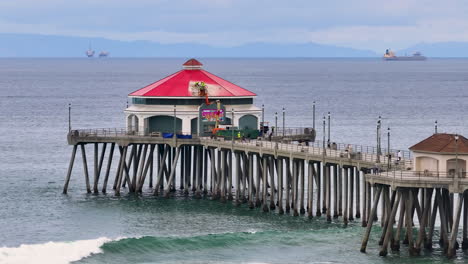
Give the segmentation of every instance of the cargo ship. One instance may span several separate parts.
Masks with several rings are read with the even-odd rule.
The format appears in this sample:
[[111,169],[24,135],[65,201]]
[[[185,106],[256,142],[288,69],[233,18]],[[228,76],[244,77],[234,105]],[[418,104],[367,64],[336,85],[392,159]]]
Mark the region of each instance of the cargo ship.
[[102,51],[99,53],[99,57],[103,58],[104,57],[108,57],[109,56],[109,52],[107,51]]
[[412,56],[396,56],[394,52],[389,49],[387,49],[383,57],[383,60],[390,61],[422,61],[428,59],[424,56],[419,52],[415,52]]

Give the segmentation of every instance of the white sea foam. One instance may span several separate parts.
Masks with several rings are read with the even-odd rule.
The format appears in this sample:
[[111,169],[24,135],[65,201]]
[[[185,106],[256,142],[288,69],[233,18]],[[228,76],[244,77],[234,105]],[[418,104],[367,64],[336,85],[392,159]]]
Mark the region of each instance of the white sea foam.
[[18,247],[0,247],[0,264],[23,264],[36,263],[40,264],[42,263],[53,264],[65,264],[82,259],[93,254],[97,254],[103,252],[100,248],[103,244],[113,240],[105,237],[88,240],[81,240],[69,242],[49,242],[41,244],[23,244]]

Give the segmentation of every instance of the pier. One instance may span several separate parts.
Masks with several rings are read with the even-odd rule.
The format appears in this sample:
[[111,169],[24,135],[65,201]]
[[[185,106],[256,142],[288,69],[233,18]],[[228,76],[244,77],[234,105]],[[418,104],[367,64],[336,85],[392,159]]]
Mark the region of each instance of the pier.
[[[331,148],[319,141],[311,142],[307,145],[295,143],[288,140],[269,141],[262,138],[255,140],[227,140],[193,136],[191,139],[165,138],[132,131],[113,129],[101,129],[97,130],[72,130],[68,135],[68,143],[73,146],[72,154],[63,192],[67,193],[77,151],[81,151],[87,192],[106,193],[108,186],[119,196],[124,189],[131,193],[141,193],[146,184],[152,191],[154,195],[168,197],[177,189],[199,198],[203,196],[222,201],[233,200],[236,204],[247,203],[250,208],[260,207],[265,212],[276,210],[281,214],[291,212],[295,216],[307,213],[308,218],[324,215],[329,222],[333,218],[342,217],[345,224],[355,219],[361,219],[363,227],[367,225],[373,194],[376,190],[370,183],[365,181],[364,175],[375,168],[377,159],[382,167],[395,166],[395,158],[388,159],[385,155],[377,154],[377,148],[346,144],[333,144]],[[93,160],[94,176],[92,187],[88,170],[88,160]],[[398,166],[405,168],[412,165],[407,151],[406,158],[400,161]],[[87,146],[92,146],[93,158],[89,159],[86,153]],[[112,165],[115,167],[116,175],[110,175]],[[297,139],[298,135],[292,136]]]
[[[364,229],[361,252],[366,252],[372,228],[380,218],[381,231],[379,242],[381,256],[387,256],[389,247],[392,251],[400,251],[400,242],[407,245],[410,255],[419,255],[423,247],[431,251],[436,237],[447,257],[453,257],[460,246],[458,239],[460,222],[462,227],[461,249],[468,249],[468,180],[466,174],[468,155],[468,139],[458,135],[437,132],[437,125],[433,135],[404,151],[390,149],[390,129],[388,128],[387,148],[381,148],[381,118],[377,123],[377,147],[331,142],[330,137],[330,112],[327,119],[323,117],[323,140],[316,140],[315,117],[315,101],[312,107],[312,127],[298,128],[286,128],[285,111],[283,107],[281,127],[276,112],[274,126],[266,126],[263,106],[259,108],[253,104],[256,94],[205,71],[199,61],[191,59],[184,63],[182,70],[129,94],[132,104],[125,109],[126,129],[72,129],[69,123],[68,144],[73,147],[63,190],[67,194],[77,153],[81,153],[83,172],[87,192],[97,194],[110,192],[119,197],[123,192],[138,195],[149,192],[154,196],[169,198],[178,190],[188,196],[230,202],[239,205],[245,204],[252,209],[311,218],[323,216],[328,222],[338,218],[346,226],[351,221],[359,221]],[[93,171],[90,176],[88,161]],[[435,229],[440,226],[439,236]]]

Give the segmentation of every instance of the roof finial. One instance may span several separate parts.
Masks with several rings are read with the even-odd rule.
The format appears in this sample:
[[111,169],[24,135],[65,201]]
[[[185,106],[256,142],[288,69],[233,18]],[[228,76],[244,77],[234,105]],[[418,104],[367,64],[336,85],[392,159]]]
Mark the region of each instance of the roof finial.
[[189,70],[196,70],[201,69],[203,64],[201,63],[197,60],[193,58],[191,58],[183,64],[183,68]]

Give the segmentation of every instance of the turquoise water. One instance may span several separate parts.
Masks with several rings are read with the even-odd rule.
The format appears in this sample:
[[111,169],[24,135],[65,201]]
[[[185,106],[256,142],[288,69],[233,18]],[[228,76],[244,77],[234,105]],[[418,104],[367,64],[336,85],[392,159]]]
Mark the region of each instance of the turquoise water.
[[[178,194],[172,199],[153,197],[148,188],[141,196],[125,195],[116,198],[113,194],[87,195],[79,156],[73,173],[68,196],[61,193],[71,151],[65,139],[68,128],[68,103],[72,102],[72,127],[77,128],[124,127],[123,111],[127,94],[179,69],[185,59],[107,59],[103,60],[67,59],[0,59],[0,178],[2,182],[0,186],[0,263],[135,263],[454,263],[463,263],[467,253],[458,252],[457,259],[448,262],[436,246],[432,253],[425,251],[421,257],[409,258],[405,247],[385,258],[378,257],[377,238],[381,228],[375,225],[366,255],[359,252],[363,229],[358,221],[344,228],[341,220],[328,224],[324,218],[295,217],[263,212],[207,199],[197,200]],[[315,99],[319,116],[332,111],[332,141],[373,145],[375,125],[378,115],[383,115],[383,124],[392,128],[392,148],[404,149],[432,133],[434,119],[439,121],[439,131],[455,132],[468,135],[466,99],[468,95],[468,60],[429,60],[425,62],[383,62],[379,60],[249,59],[201,59],[207,70],[257,93],[256,104],[265,104],[267,120],[272,120],[275,112],[287,107],[287,126],[311,126],[311,103]]]

